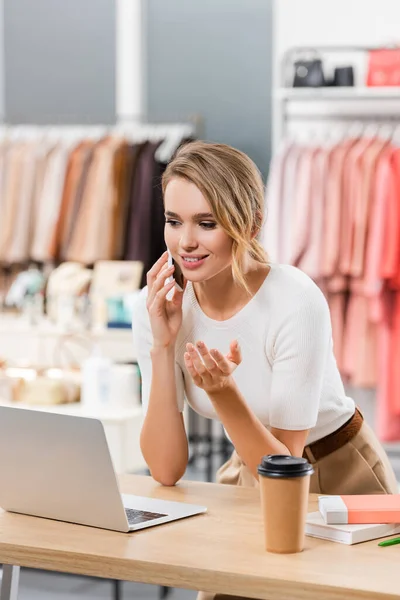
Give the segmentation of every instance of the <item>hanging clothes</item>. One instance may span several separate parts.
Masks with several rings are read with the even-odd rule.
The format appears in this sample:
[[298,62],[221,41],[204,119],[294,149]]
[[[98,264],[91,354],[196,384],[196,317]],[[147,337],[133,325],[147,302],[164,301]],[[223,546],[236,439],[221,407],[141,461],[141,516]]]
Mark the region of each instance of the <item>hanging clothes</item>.
[[31,262],[53,266],[64,261],[75,261],[90,266],[99,260],[121,260],[125,259],[143,261],[147,271],[164,250],[164,213],[161,189],[161,177],[166,165],[165,161],[180,143],[190,139],[192,127],[187,124],[168,126],[142,126],[137,124],[133,128],[128,125],[109,130],[84,128],[59,129],[5,128],[0,142],[0,269],[4,270],[14,266],[26,268]]
[[358,135],[342,139],[336,142],[300,143],[292,139],[282,145],[273,160],[266,191],[266,207],[268,219],[272,216],[272,222],[265,224],[260,238],[267,252],[273,247],[273,260],[289,263],[299,267],[315,280],[327,297],[331,312],[333,342],[336,359],[343,378],[353,385],[361,387],[376,387],[378,391],[377,416],[379,434],[382,440],[400,440],[400,371],[397,367],[400,359],[400,150],[388,137]]

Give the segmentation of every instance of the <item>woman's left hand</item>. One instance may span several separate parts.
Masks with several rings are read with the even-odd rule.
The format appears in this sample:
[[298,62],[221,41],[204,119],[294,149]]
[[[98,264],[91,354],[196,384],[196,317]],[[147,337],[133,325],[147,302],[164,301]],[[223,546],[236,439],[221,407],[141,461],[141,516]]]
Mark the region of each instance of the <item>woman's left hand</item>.
[[186,346],[187,351],[184,356],[186,367],[196,385],[208,393],[219,391],[230,385],[233,381],[231,377],[233,372],[242,361],[241,351],[238,342],[235,340],[230,343],[230,352],[224,356],[219,350],[215,349],[208,350],[207,346],[202,341],[196,342],[196,347],[192,344],[188,343]]

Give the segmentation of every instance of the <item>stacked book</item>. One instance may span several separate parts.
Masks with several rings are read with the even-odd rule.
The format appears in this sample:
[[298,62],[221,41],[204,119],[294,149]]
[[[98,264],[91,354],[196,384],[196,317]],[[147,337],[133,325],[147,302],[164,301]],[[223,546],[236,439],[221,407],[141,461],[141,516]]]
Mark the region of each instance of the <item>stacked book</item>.
[[319,512],[308,513],[306,525],[306,535],[350,545],[396,534],[400,534],[400,493],[391,495],[343,495],[319,496],[318,501]]

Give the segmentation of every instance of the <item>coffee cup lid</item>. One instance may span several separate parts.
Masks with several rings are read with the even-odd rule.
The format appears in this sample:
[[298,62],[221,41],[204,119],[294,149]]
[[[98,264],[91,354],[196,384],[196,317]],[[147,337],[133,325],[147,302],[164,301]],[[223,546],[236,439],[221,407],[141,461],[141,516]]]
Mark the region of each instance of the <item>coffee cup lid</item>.
[[291,456],[292,455],[267,455],[262,458],[261,463],[258,467],[258,473],[263,476],[269,477],[284,478],[298,477],[310,475],[314,472],[312,465],[304,458]]

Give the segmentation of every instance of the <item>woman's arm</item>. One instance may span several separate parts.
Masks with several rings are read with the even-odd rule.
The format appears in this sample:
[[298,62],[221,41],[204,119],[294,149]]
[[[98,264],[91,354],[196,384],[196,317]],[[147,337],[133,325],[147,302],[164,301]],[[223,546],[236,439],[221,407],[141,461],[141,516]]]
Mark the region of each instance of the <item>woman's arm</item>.
[[187,367],[196,384],[205,390],[241,458],[256,478],[258,465],[262,456],[268,454],[288,454],[302,456],[308,433],[317,420],[327,356],[331,341],[331,331],[329,310],[320,290],[314,286],[305,297],[301,298],[293,311],[276,324],[271,345],[272,380],[268,398],[270,431],[266,429],[248,405],[231,376],[235,368],[241,363],[240,369],[246,369],[246,357],[242,358],[239,350],[235,350],[235,343],[231,344],[231,352],[226,356],[215,350],[208,351],[204,344],[196,344],[200,357],[192,346],[188,345],[185,357]]
[[165,486],[174,485],[184,474],[188,460],[188,444],[182,415],[184,396],[183,374],[175,361],[175,342],[182,320],[182,305],[183,293],[176,291],[172,299],[167,301],[166,297],[174,284],[166,284],[166,279],[172,272],[167,266],[167,254],[165,253],[147,274],[148,288],[141,292],[133,311],[132,325],[134,344],[142,379],[142,404],[145,416],[140,438],[140,444],[143,456],[154,479]]
[[[305,443],[309,430],[291,431],[283,431],[275,430],[274,433],[267,430],[247,404],[244,398],[238,389],[233,379],[224,389],[208,393],[216,411],[228,434],[237,452],[254,476],[258,479],[257,469],[262,457],[267,454],[284,454],[298,456],[302,456]],[[280,440],[276,434],[282,436]]]
[[179,410],[177,399],[177,390],[175,370],[175,350],[173,346],[166,348],[155,348],[150,351],[152,372],[149,398],[147,410],[140,437],[140,446],[145,460],[154,479],[163,485],[172,486],[183,476],[188,462],[188,445],[183,418],[183,414]]

